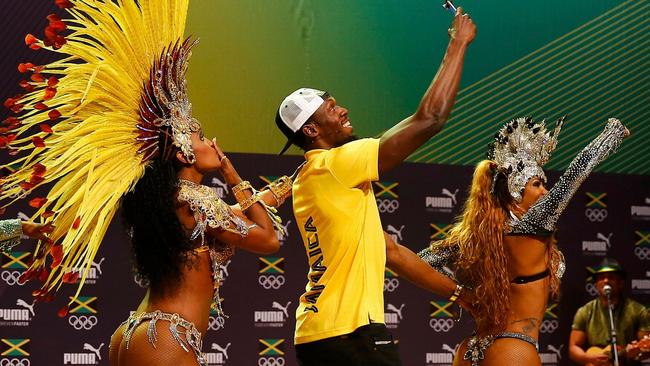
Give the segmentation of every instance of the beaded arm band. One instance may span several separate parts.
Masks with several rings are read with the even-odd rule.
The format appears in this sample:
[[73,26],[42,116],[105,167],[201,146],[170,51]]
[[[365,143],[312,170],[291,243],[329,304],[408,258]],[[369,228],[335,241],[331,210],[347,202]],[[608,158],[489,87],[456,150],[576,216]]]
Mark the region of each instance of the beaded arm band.
[[450,297],[449,297],[448,301],[453,302],[451,303],[456,303],[456,302],[460,297],[460,295],[464,287],[461,285],[457,283],[454,291]]
[[277,203],[278,207],[284,203],[284,202],[291,194],[293,182],[292,178],[287,176],[282,176],[268,185],[268,188],[273,195]]
[[0,220],[0,252],[7,252],[11,251],[13,247],[19,244],[22,233],[22,224],[20,219],[11,219],[9,220]]
[[[282,221],[275,207],[266,204],[262,198],[262,194],[253,188],[248,181],[243,181],[231,188],[231,190],[237,201],[242,212],[251,207],[254,203],[259,202],[264,208],[271,219],[275,230],[285,235],[286,233],[281,224]],[[282,199],[287,198],[282,196],[285,189],[281,181],[286,177],[282,177],[269,185],[269,190],[272,185],[279,186],[277,190],[280,194],[276,195],[273,191],[271,191],[276,199]],[[252,194],[249,198],[243,191],[250,188]],[[291,184],[288,184],[289,188],[288,192],[290,192]],[[287,179],[290,183],[292,179]]]
[[[243,181],[231,188],[235,198],[239,204],[242,212],[246,210],[252,206],[256,202],[260,201],[261,197],[255,189],[254,190],[249,181]],[[251,190],[252,194],[250,197],[245,195],[244,191],[248,189]]]

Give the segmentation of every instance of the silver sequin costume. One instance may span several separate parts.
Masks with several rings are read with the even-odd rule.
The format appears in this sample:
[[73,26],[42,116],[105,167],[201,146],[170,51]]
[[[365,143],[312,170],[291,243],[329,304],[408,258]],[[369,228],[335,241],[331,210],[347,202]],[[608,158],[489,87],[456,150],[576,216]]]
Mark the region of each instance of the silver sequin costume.
[[478,366],[480,361],[484,359],[485,355],[485,352],[496,339],[503,338],[515,338],[529,343],[535,347],[536,351],[539,351],[539,344],[535,339],[523,333],[505,331],[483,337],[479,337],[475,335],[469,338],[466,351],[463,356],[463,360],[469,360],[473,366]]
[[20,219],[11,219],[7,220],[0,220],[0,253],[5,252],[11,251],[14,247],[20,243],[20,239],[23,233],[22,230],[22,224]]
[[136,328],[143,322],[147,321],[149,322],[147,330],[148,341],[156,348],[157,336],[156,323],[160,320],[168,321],[170,323],[169,330],[173,337],[183,349],[186,353],[192,351],[195,355],[200,366],[207,366],[207,362],[205,357],[201,350],[202,346],[201,334],[196,328],[193,323],[184,319],[175,313],[173,314],[162,312],[158,311],[138,314],[132,314],[125,323],[126,327],[123,334],[123,339],[126,344],[126,349],[129,348],[131,337]]
[[553,188],[529,209],[520,220],[511,220],[509,234],[514,235],[536,235],[547,236],[555,231],[557,222],[560,216],[577,190],[594,168],[612,153],[616,152],[624,137],[625,126],[617,119],[610,118],[603,132],[581,151],[573,160]]
[[[603,161],[611,154],[615,152],[622,142],[625,132],[625,127],[618,119],[610,118],[604,130],[575,157],[559,180],[547,194],[541,198],[520,218],[511,213],[505,235],[530,235],[547,237],[553,234],[560,216],[577,190],[598,163]],[[531,343],[538,349],[537,341],[527,335],[515,332],[501,332],[496,334],[480,337],[474,336],[469,339],[467,352],[463,355],[465,360],[470,360],[473,366],[477,366],[484,356],[484,352],[496,338],[515,338]],[[457,246],[445,247],[432,250],[431,246],[421,251],[418,255],[438,271],[449,276],[448,268],[454,268],[454,264],[459,254]],[[558,271],[552,275],[561,278],[565,270],[565,264],[562,260],[558,265]]]

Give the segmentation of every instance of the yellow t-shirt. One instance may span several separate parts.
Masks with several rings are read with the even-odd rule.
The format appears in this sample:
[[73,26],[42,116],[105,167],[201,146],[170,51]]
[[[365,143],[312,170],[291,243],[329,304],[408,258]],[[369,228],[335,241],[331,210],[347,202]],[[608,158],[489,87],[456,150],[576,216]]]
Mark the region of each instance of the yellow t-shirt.
[[307,254],[310,267],[305,293],[301,296],[296,313],[295,345],[353,332],[357,328],[368,323],[384,323],[383,290],[385,262],[385,241],[371,182],[378,179],[379,139],[361,139],[330,150],[312,150],[305,153],[306,162],[296,179],[293,188],[293,205],[294,213]]

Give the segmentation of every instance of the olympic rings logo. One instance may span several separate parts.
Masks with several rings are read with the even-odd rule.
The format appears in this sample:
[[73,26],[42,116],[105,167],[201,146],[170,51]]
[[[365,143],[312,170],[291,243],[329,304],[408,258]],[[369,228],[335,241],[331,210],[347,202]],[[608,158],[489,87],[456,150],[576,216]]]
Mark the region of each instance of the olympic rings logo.
[[210,316],[209,318],[209,322],[208,326],[209,330],[218,330],[224,328],[225,320],[224,318],[220,317],[216,317]]
[[399,286],[400,282],[397,278],[385,278],[384,283],[384,291],[390,292],[394,292]]
[[26,358],[14,358],[10,359],[6,358],[2,358],[0,361],[0,366],[30,366],[30,360]]
[[285,284],[285,279],[283,275],[261,275],[258,279],[258,283],[265,289],[278,289]]
[[554,320],[544,319],[540,327],[540,332],[543,333],[553,333],[559,326],[559,322],[556,320]]
[[[27,196],[27,191],[26,191],[21,188],[20,192],[11,194],[8,198],[12,199],[19,198],[23,198]],[[4,192],[15,189],[15,188],[19,188],[19,184],[15,184],[11,186],[3,185],[2,187],[2,191]],[[2,365],[0,366],[4,366],[6,365]]]
[[26,283],[20,281],[20,277],[22,273],[19,271],[3,271],[1,275],[2,280],[3,280],[10,286],[17,285],[22,286]]
[[378,207],[380,213],[392,213],[396,211],[399,207],[399,201],[394,199],[378,199],[380,198],[376,199],[376,200]]
[[634,251],[635,255],[640,259],[642,260],[646,260],[650,259],[650,248],[644,247],[636,247]]
[[282,357],[260,357],[258,360],[258,366],[284,366],[285,364],[285,359]]
[[93,328],[98,322],[98,318],[93,315],[88,316],[82,315],[81,316],[71,315],[68,320],[69,324],[76,330],[89,330]]
[[449,318],[445,319],[431,318],[429,322],[430,327],[435,331],[438,332],[449,332],[453,326],[454,324],[454,320]]
[[595,296],[598,294],[598,290],[597,289],[593,283],[587,283],[585,287],[587,293],[591,296]]
[[604,221],[607,217],[608,213],[607,209],[601,208],[586,208],[585,213],[586,217],[592,222],[600,222]]

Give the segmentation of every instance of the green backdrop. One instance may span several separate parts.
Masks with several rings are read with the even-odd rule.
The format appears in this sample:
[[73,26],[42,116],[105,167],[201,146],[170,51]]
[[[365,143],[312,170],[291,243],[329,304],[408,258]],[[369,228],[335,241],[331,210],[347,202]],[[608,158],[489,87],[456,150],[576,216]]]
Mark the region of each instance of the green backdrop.
[[[201,39],[192,59],[189,80],[195,115],[202,120],[208,134],[215,136],[226,151],[276,154],[285,141],[273,123],[276,106],[286,94],[301,86],[312,86],[330,91],[342,106],[350,108],[350,117],[357,133],[362,136],[377,135],[414,111],[442,58],[448,41],[447,30],[452,18],[437,1],[371,0],[342,1],[284,0],[196,0],[190,4],[188,31]],[[575,153],[600,131],[607,117],[618,116],[634,133],[617,154],[598,167],[599,171],[650,175],[650,122],[649,66],[650,4],[649,0],[573,0],[483,1],[467,0],[457,2],[465,7],[477,24],[478,34],[467,55],[461,90],[453,114],[443,132],[410,157],[413,162],[471,165],[484,156],[485,146],[500,124],[515,116],[525,115],[553,119],[565,114],[570,115],[561,137],[559,148],[548,167],[552,169],[564,168]],[[294,147],[289,153],[300,154]]]

